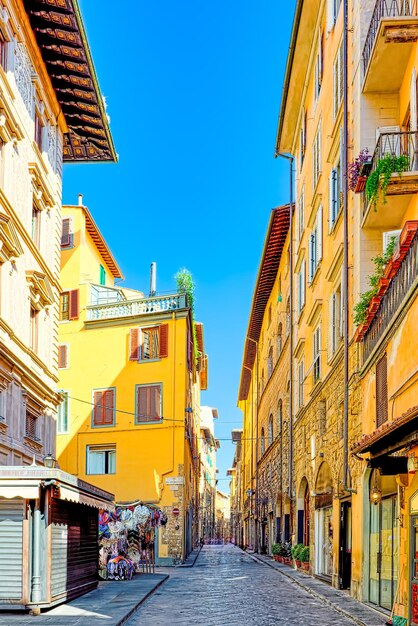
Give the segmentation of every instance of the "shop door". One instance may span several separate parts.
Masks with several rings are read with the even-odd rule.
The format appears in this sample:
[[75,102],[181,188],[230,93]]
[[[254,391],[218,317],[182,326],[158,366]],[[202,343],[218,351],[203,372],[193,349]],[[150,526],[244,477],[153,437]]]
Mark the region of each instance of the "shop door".
[[413,516],[411,519],[411,569],[411,619],[410,621],[412,626],[418,626],[418,516]]
[[351,501],[346,501],[341,503],[340,508],[340,535],[339,558],[339,567],[340,589],[349,589],[351,582],[351,545],[352,523],[352,516]]
[[333,538],[332,515],[333,510],[332,507],[326,507],[317,509],[316,514],[316,566],[316,574],[319,576],[331,581],[333,570]]
[[371,505],[370,529],[370,583],[369,598],[371,602],[388,610],[392,610],[398,575],[398,521],[396,515],[396,495],[383,498],[378,505]]

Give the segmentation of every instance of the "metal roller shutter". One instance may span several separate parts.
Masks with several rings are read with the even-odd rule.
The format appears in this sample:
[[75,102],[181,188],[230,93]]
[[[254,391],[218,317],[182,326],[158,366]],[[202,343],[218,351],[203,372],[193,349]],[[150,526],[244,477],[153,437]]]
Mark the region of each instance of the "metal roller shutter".
[[52,564],[51,585],[52,597],[64,595],[68,597],[74,597],[97,585],[98,549],[98,519],[97,510],[87,506],[61,500],[54,499],[52,505]]
[[5,600],[20,600],[22,596],[23,537],[24,500],[20,499],[0,499],[0,599]]

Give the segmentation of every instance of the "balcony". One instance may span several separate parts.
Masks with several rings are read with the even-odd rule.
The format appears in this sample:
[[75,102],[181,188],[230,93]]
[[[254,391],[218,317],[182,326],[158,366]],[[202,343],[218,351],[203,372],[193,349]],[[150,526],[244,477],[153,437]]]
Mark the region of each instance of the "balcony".
[[384,199],[381,193],[375,205],[367,200],[365,192],[363,197],[364,198],[362,228],[377,228],[383,230],[390,230],[399,229],[404,221],[403,217],[411,199],[411,195],[418,192],[418,132],[395,132],[393,133],[381,133],[373,155],[371,173],[376,170],[379,160],[388,155],[399,157],[405,157],[401,174],[395,172],[391,175]]
[[377,0],[366,39],[363,54],[363,61],[364,75],[363,92],[395,92],[400,89],[413,44],[418,40],[418,0]]
[[388,277],[389,286],[382,297],[375,314],[371,307],[372,319],[362,337],[363,345],[363,359],[365,363],[380,339],[390,327],[398,313],[405,307],[405,300],[410,291],[416,287],[418,276],[418,245],[417,222],[407,222],[402,232],[399,249],[384,272]]
[[87,321],[97,321],[140,316],[172,311],[187,308],[186,294],[175,294],[164,296],[137,299],[135,300],[125,300],[113,303],[93,305],[87,306]]

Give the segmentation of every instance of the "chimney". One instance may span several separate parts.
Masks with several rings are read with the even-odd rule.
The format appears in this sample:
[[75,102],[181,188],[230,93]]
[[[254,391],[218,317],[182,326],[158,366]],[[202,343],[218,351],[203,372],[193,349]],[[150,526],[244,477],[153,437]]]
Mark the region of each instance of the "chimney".
[[83,194],[78,194],[78,206],[83,206]]
[[150,268],[150,291],[149,296],[152,297],[156,295],[156,262],[152,262]]

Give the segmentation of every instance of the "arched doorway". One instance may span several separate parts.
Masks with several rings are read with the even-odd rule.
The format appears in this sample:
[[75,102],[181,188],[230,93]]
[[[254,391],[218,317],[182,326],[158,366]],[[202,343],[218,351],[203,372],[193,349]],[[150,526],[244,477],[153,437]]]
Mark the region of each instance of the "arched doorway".
[[297,543],[300,543],[306,546],[310,544],[310,501],[309,486],[306,477],[304,477],[301,482],[299,487],[297,504],[298,508],[297,517]]
[[369,569],[369,601],[388,610],[391,610],[396,590],[398,577],[399,549],[399,520],[397,486],[395,476],[381,476],[379,470],[375,469],[370,476],[369,488],[370,500],[374,500],[370,505]]
[[329,464],[324,461],[319,468],[315,484],[315,574],[328,582],[332,582],[333,568],[333,487],[331,470]]

